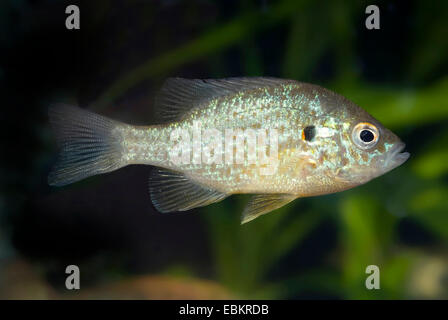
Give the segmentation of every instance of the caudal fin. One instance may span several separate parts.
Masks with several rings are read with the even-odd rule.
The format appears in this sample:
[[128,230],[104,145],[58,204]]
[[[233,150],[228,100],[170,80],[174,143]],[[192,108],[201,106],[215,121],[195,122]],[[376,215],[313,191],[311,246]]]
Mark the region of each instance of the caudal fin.
[[62,186],[75,182],[93,175],[109,172],[117,169],[123,166],[122,155],[122,138],[119,130],[117,130],[120,123],[102,116],[96,114],[73,106],[65,105],[56,105],[49,108],[49,115],[50,121],[54,129],[60,149],[60,153],[56,164],[50,173],[48,179],[48,183],[53,186]]

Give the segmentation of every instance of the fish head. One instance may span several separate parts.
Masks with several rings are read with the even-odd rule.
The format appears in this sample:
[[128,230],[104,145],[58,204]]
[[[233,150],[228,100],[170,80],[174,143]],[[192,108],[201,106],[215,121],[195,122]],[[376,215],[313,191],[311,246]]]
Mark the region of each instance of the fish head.
[[336,178],[343,180],[352,185],[358,185],[369,181],[388,172],[404,163],[411,155],[407,152],[403,152],[405,145],[398,136],[388,129],[384,127],[381,123],[365,111],[351,102],[341,110],[341,120],[339,124],[339,152],[335,154],[338,159],[339,167],[335,172]]

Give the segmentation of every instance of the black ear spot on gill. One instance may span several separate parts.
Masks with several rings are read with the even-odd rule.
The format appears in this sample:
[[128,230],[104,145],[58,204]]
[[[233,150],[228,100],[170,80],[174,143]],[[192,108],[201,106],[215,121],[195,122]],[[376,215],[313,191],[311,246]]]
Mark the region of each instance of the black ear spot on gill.
[[302,136],[303,140],[308,141],[312,141],[314,139],[316,132],[315,126],[311,126],[313,125],[309,126],[308,126],[303,129],[303,133]]

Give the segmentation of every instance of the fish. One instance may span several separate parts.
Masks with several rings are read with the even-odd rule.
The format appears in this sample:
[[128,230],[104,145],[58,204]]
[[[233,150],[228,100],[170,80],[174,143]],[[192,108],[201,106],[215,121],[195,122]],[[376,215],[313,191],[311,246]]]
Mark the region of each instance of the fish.
[[405,144],[392,132],[359,106],[341,95],[317,85],[292,80],[266,77],[241,77],[218,79],[194,79],[168,78],[155,98],[154,106],[160,119],[157,125],[137,126],[117,121],[75,106],[60,104],[49,107],[49,118],[55,132],[60,151],[57,161],[48,177],[49,186],[63,186],[96,175],[110,172],[131,164],[155,166],[149,174],[149,194],[154,207],[161,213],[183,211],[216,203],[234,194],[253,194],[242,213],[241,224],[280,208],[298,198],[317,196],[343,191],[366,183],[403,164],[411,154],[404,152]]

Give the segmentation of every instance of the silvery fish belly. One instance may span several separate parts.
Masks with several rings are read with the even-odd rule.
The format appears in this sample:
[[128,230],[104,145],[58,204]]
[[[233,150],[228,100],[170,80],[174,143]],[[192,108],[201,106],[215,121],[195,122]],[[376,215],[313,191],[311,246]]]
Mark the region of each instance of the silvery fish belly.
[[109,172],[130,164],[144,164],[156,166],[150,175],[149,187],[153,204],[160,212],[183,211],[217,202],[232,194],[241,193],[254,194],[243,212],[242,223],[246,222],[280,207],[299,197],[313,196],[342,191],[364,183],[393,169],[406,161],[410,154],[403,152],[404,146],[400,139],[357,105],[336,93],[318,86],[295,81],[271,78],[234,78],[211,80],[192,80],[176,78],[167,80],[155,102],[162,119],[162,124],[151,126],[134,126],[109,119],[75,107],[59,106],[50,109],[50,118],[62,149],[59,159],[49,177],[49,184],[59,186],[74,182],[92,175]]

